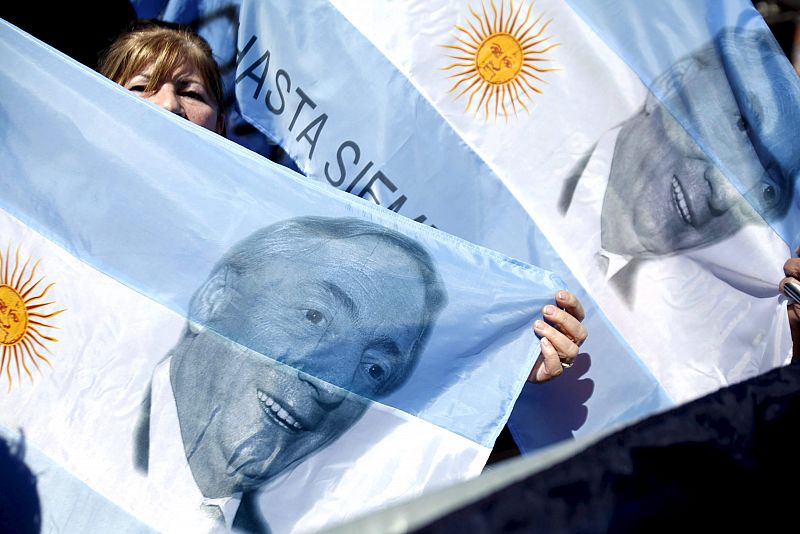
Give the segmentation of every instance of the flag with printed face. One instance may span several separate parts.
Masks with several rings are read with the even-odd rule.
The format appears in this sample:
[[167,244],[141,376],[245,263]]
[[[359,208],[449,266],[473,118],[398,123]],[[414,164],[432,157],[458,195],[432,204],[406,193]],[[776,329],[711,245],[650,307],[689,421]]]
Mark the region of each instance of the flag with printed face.
[[540,351],[531,323],[564,282],[552,273],[468,242],[303,177],[136,96],[0,20],[0,179],[4,188],[0,204],[0,435],[27,465],[37,480],[42,523],[63,530],[191,532],[222,529],[308,531],[336,524],[426,489],[479,474]]
[[[194,1],[191,15],[174,0],[148,14],[192,24],[228,57],[227,88],[235,94],[236,114],[284,148],[308,178],[361,197],[407,217],[559,273],[585,303],[590,336],[575,367],[558,382],[526,387],[511,419],[512,431],[524,450],[619,425],[787,363],[791,344],[784,300],[778,290],[783,264],[800,241],[795,183],[800,169],[796,132],[800,121],[800,83],[764,22],[748,1],[698,2],[503,0],[396,2],[247,0],[223,2]],[[236,22],[225,35],[216,17],[222,3]]]

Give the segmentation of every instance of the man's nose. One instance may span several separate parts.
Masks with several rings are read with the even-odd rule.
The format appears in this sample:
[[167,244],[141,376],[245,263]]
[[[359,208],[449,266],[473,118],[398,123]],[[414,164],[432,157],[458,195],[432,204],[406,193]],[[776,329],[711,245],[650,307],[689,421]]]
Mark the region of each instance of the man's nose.
[[362,351],[358,343],[340,338],[328,343],[320,343],[312,354],[307,354],[302,361],[295,364],[301,371],[300,378],[309,384],[313,391],[312,396],[317,403],[326,410],[331,410],[340,405],[353,387],[353,380],[361,361]]
[[307,383],[312,391],[311,395],[315,402],[325,411],[331,411],[338,407],[348,395],[349,391],[330,382],[325,379],[312,376],[301,373],[301,380]]
[[182,107],[176,91],[172,84],[166,83],[158,87],[158,89],[151,95],[145,98],[149,101],[173,113],[185,118],[185,112]]
[[739,193],[731,183],[713,163],[708,162],[704,175],[709,186],[710,192],[708,203],[710,210],[715,217],[725,213],[741,199]]

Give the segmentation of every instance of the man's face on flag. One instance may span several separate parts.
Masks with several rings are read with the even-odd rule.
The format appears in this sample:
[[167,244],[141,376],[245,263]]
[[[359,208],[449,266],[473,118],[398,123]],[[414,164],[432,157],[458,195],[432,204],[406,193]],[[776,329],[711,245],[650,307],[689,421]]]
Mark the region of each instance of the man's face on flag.
[[[758,220],[758,215],[706,153],[715,155],[728,173],[733,172],[751,201],[766,211],[777,201],[780,187],[763,168],[750,140],[751,131],[747,118],[742,115],[718,59],[704,57],[704,61],[683,62],[683,68],[672,79],[675,85],[666,98],[666,105],[651,95],[643,111],[626,122],[619,133],[602,211],[602,245],[612,252],[637,256],[658,256],[708,245],[730,236],[747,223]],[[674,112],[691,126],[691,134],[675,119]]]
[[198,485],[207,497],[218,497],[258,487],[338,437],[357,421],[367,407],[367,399],[382,396],[403,383],[412,368],[413,352],[425,328],[425,286],[415,259],[392,243],[371,235],[319,242],[311,251],[269,256],[256,271],[235,275],[229,272],[218,289],[211,288],[215,308],[205,328],[195,335],[187,335],[173,353],[170,372],[186,454]]

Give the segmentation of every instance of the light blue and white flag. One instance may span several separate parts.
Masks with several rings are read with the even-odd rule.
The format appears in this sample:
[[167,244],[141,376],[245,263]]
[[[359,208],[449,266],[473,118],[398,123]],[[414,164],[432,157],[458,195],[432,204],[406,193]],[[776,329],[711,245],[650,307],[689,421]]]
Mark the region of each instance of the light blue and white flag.
[[238,53],[234,85],[240,114],[287,150],[307,176],[473,242],[556,271],[573,286],[590,309],[583,373],[543,387],[528,386],[512,418],[514,432],[525,449],[534,448],[572,435],[586,434],[698,396],[788,362],[791,345],[785,307],[778,290],[783,264],[800,241],[796,187],[800,160],[796,133],[800,124],[800,83],[763,21],[749,2],[548,1],[396,2],[243,0],[239,6]]
[[[406,216],[443,229],[468,240],[558,272],[587,307],[586,325],[591,333],[583,355],[569,373],[546,385],[526,386],[512,416],[512,429],[519,445],[527,451],[572,437],[614,427],[673,405],[674,401],[579,283],[514,193],[479,153],[469,146],[405,75],[355,27],[336,8],[324,2],[298,4],[259,2],[242,6],[240,0],[141,0],[134,2],[140,17],[155,17],[190,25],[211,43],[223,72],[224,84],[230,101],[228,137],[273,158],[271,146],[281,143],[312,178],[385,206]],[[380,18],[383,7],[355,6]],[[392,7],[402,13],[409,3]],[[398,14],[387,10],[387,21]],[[267,135],[256,135],[253,124]],[[437,44],[431,53],[444,50]]]
[[[63,475],[44,477],[38,485],[45,521],[60,531],[87,524],[87,530],[193,532],[221,528],[269,528],[274,532],[309,531],[340,522],[430,488],[479,474],[540,350],[530,324],[564,283],[550,272],[475,245],[289,171],[236,144],[148,103],[0,20],[0,237],[0,434],[13,437],[17,430],[24,434],[33,467],[55,465]],[[66,502],[65,490],[83,485],[92,497],[83,508]]]

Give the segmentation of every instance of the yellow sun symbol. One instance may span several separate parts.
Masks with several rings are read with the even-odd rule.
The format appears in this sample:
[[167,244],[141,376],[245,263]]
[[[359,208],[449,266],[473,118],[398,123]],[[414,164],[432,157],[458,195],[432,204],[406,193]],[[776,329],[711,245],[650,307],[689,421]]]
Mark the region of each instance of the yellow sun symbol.
[[21,373],[23,369],[33,383],[33,377],[27,362],[32,363],[40,373],[39,360],[43,361],[50,365],[48,358],[41,354],[39,350],[50,352],[45,343],[59,340],[41,332],[39,328],[58,328],[44,322],[66,310],[63,309],[47,313],[42,309],[55,303],[42,301],[54,283],[51,283],[42,289],[40,285],[44,279],[43,276],[34,282],[36,271],[41,260],[36,261],[26,278],[26,272],[30,261],[30,257],[20,269],[19,247],[17,247],[12,271],[11,265],[10,248],[8,246],[5,257],[0,252],[0,346],[3,350],[0,354],[0,375],[5,371],[8,381],[8,391],[12,386],[11,368],[14,364],[18,381],[21,381]]
[[463,86],[456,100],[469,93],[465,111],[469,110],[476,96],[480,95],[475,106],[475,114],[484,108],[486,121],[493,106],[495,118],[501,113],[508,119],[506,103],[510,102],[516,117],[518,104],[528,112],[525,99],[531,100],[530,91],[543,94],[537,83],[547,83],[540,75],[559,69],[541,67],[541,63],[551,61],[544,55],[560,43],[546,43],[551,37],[543,35],[552,19],[542,22],[543,14],[531,21],[533,3],[529,4],[527,11],[522,17],[523,2],[515,9],[513,0],[509,0],[507,10],[505,0],[500,0],[500,9],[490,0],[492,15],[487,14],[485,1],[480,16],[470,5],[469,10],[474,20],[467,20],[468,28],[456,26],[458,31],[454,38],[460,45],[449,44],[441,46],[459,52],[446,57],[458,60],[441,70],[461,69],[448,77],[459,79],[449,90],[450,94]]

